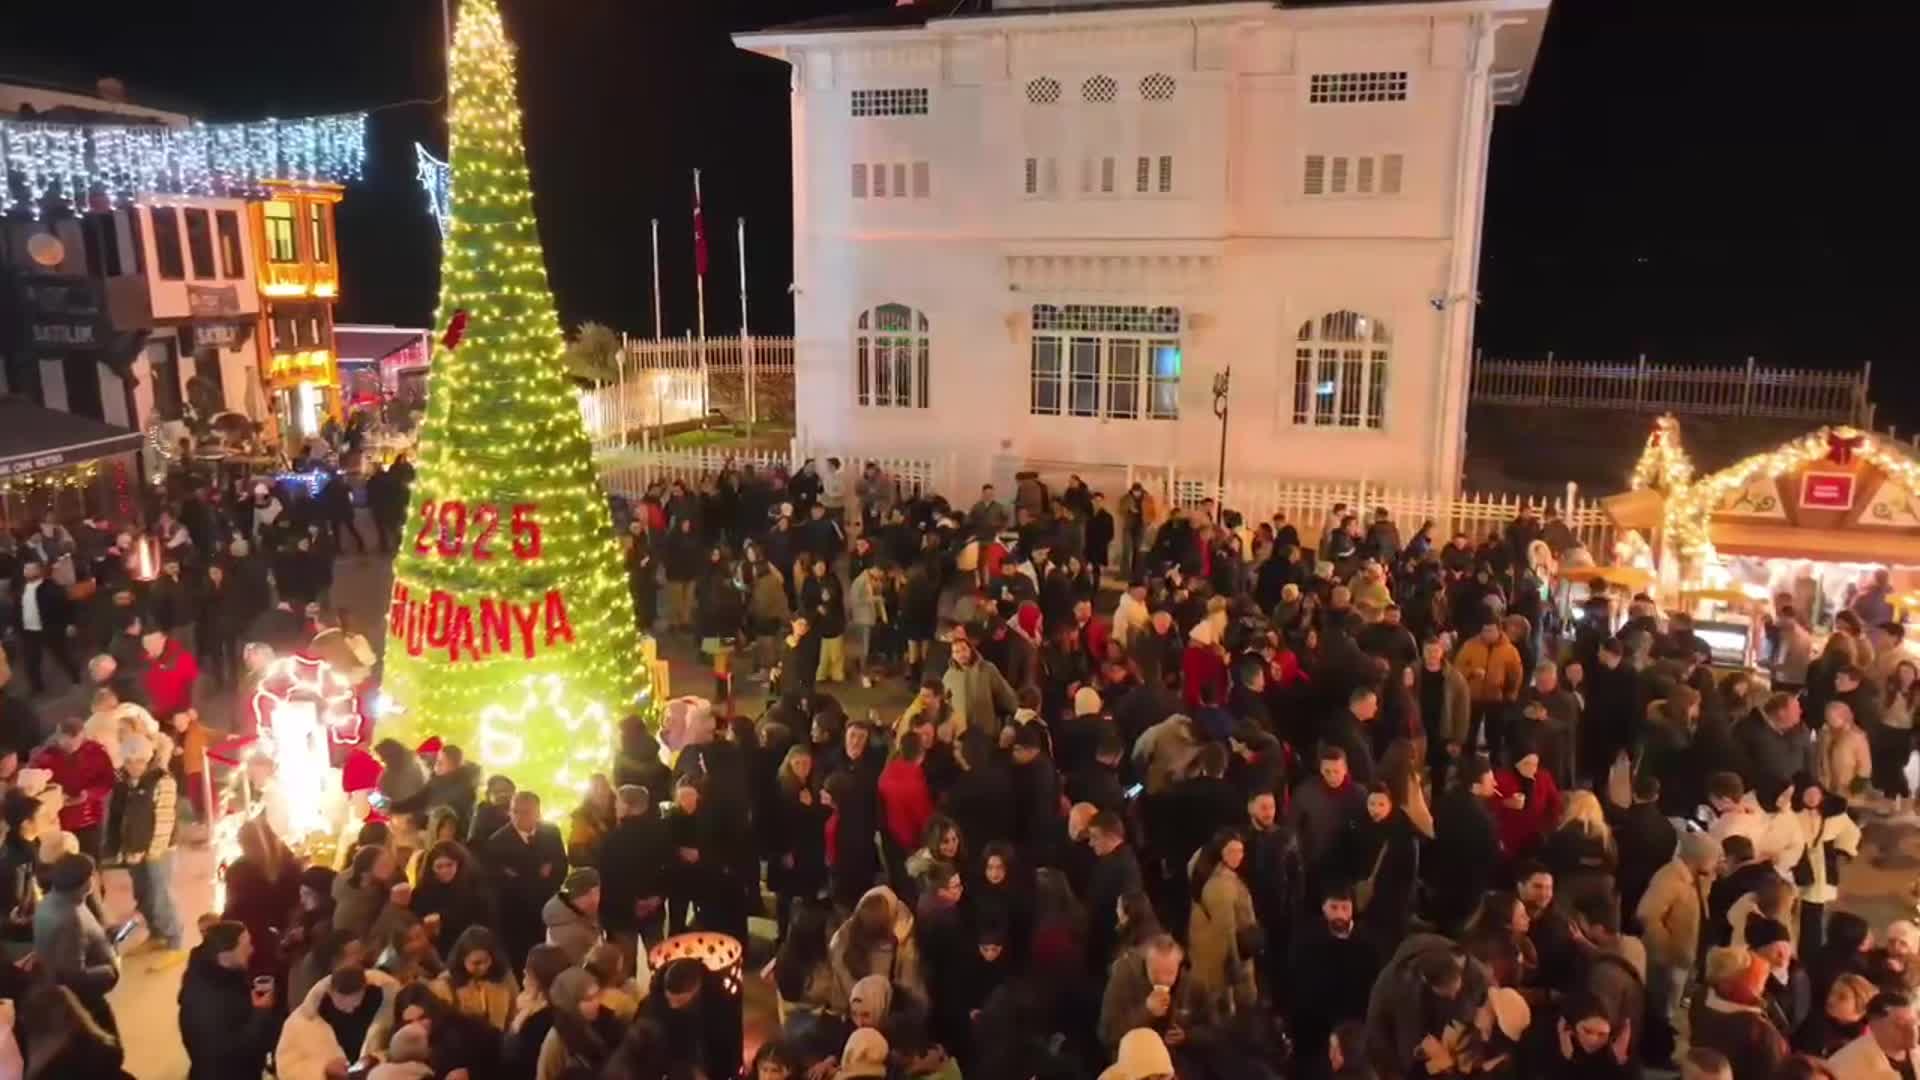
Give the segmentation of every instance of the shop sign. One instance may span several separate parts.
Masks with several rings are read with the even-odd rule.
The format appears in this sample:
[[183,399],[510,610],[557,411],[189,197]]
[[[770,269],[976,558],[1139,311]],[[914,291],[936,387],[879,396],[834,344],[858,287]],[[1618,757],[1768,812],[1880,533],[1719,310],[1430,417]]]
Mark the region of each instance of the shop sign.
[[1815,510],[1851,510],[1855,495],[1855,477],[1850,473],[1805,472],[1802,476],[1800,503],[1802,509]]
[[0,476],[12,476],[30,473],[66,464],[66,455],[62,452],[51,452],[42,454],[20,457],[0,462]]
[[188,312],[195,317],[234,315],[240,313],[240,304],[236,286],[215,286],[187,285]]
[[193,325],[192,341],[194,349],[211,348],[232,349],[244,343],[246,329],[243,324],[228,322],[200,322]]
[[61,352],[80,349],[94,349],[103,345],[106,333],[101,292],[92,280],[78,276],[34,275],[21,278],[20,289],[27,345],[38,351]]

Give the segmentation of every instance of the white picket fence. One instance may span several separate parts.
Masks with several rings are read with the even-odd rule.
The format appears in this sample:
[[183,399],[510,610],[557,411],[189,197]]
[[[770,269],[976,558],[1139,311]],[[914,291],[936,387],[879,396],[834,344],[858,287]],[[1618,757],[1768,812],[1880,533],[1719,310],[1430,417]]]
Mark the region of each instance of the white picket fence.
[[1378,508],[1385,508],[1407,541],[1424,522],[1432,521],[1435,545],[1443,544],[1456,532],[1464,533],[1477,542],[1514,519],[1524,505],[1543,516],[1551,506],[1599,562],[1610,562],[1614,537],[1614,523],[1598,500],[1580,498],[1573,483],[1561,497],[1488,492],[1442,493],[1400,490],[1366,484],[1364,480],[1351,483],[1335,483],[1229,478],[1223,492],[1213,478],[1181,475],[1171,469],[1135,469],[1131,477],[1174,506],[1191,509],[1207,499],[1244,515],[1250,524],[1271,519],[1275,513],[1284,513],[1306,542],[1316,542],[1325,527],[1338,523],[1331,518],[1337,505],[1368,523]]
[[791,404],[795,345],[792,337],[712,338],[702,341],[689,336],[682,339],[625,339],[616,382],[581,393],[582,415],[596,450],[630,445],[633,431],[702,419],[718,409],[734,420],[761,419],[767,410],[762,398],[778,387],[785,391],[776,395]]
[[740,450],[705,448],[670,450],[632,448],[603,453],[597,459],[607,492],[630,499],[640,499],[651,484],[678,480],[693,485],[730,467],[737,472],[749,467],[762,474],[782,470],[789,475],[810,458],[822,469],[830,456],[839,458],[848,481],[848,494],[851,499],[854,483],[869,463],[876,464],[901,498],[917,493],[944,493],[954,465],[951,458],[941,459],[872,455],[799,448],[797,440],[784,450]]
[[1868,362],[1857,373],[1762,367],[1749,357],[1744,366],[1719,367],[1649,363],[1643,354],[1633,363],[1591,364],[1557,360],[1550,352],[1544,360],[1476,359],[1472,370],[1471,401],[1481,403],[1607,409],[1701,415],[1761,416],[1871,427],[1875,408],[1867,396],[1872,367]]

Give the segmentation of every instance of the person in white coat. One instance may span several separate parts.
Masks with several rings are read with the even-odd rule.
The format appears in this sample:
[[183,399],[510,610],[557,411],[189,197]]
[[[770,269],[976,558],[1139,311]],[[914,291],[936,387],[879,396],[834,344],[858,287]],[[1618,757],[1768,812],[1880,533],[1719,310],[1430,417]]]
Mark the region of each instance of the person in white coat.
[[[343,968],[318,981],[285,1022],[274,1054],[278,1080],[340,1080],[351,1065],[385,1059],[384,1049],[392,1033],[392,1008],[400,986],[392,977],[376,969],[362,969],[356,965]],[[361,1030],[363,1034],[350,1049],[342,1045],[339,1030]],[[335,993],[336,979],[341,981],[343,989]]]
[[1920,1062],[1920,1049],[1915,1046],[1920,1037],[1920,1023],[1913,1004],[1904,994],[1881,992],[1867,1006],[1867,1030],[1827,1060],[1837,1080],[1902,1080],[1913,1075]]

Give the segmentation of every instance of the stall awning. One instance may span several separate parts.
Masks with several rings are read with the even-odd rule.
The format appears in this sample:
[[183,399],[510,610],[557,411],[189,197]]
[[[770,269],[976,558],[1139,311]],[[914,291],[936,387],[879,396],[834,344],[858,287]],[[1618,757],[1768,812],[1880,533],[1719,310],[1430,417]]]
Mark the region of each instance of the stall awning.
[[46,408],[22,396],[0,395],[0,476],[15,476],[92,460],[139,449],[145,440],[142,434],[92,419]]

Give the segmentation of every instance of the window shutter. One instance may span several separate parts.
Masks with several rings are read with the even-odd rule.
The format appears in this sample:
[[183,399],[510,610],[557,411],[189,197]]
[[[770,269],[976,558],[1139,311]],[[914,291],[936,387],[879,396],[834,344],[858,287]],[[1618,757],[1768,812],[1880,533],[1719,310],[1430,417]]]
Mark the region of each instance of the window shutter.
[[1402,191],[1403,154],[1388,154],[1381,157],[1380,193],[1384,194],[1397,195]]
[[1050,157],[1045,160],[1045,194],[1049,196],[1057,195],[1059,190],[1058,160]]
[[1138,193],[1148,193],[1150,189],[1151,167],[1151,159],[1145,156],[1140,156],[1137,160],[1136,187]]
[[1173,186],[1173,156],[1160,156],[1159,161],[1158,189],[1160,193],[1171,193]]
[[913,197],[917,199],[929,198],[930,193],[930,164],[926,162],[915,162],[913,166]]
[[904,197],[908,195],[907,166],[904,162],[893,165],[893,191],[895,197]]
[[1307,155],[1305,160],[1303,190],[1304,194],[1311,196],[1323,194],[1325,189],[1325,175],[1326,159],[1322,154]]
[[1039,171],[1037,158],[1027,157],[1024,163],[1024,192],[1028,195],[1038,195],[1038,187]]
[[1100,189],[1102,193],[1111,194],[1115,189],[1115,159],[1111,157],[1104,157],[1101,162],[1101,174]]
[[1356,186],[1355,190],[1360,193],[1372,193],[1373,187],[1375,158],[1369,156],[1357,158]]
[[854,163],[852,167],[851,180],[851,187],[852,197],[856,199],[865,199],[867,195],[867,168],[865,163]]
[[1331,178],[1329,188],[1330,193],[1337,194],[1345,193],[1347,186],[1347,178],[1349,159],[1345,157],[1336,157],[1332,158]]
[[872,167],[872,193],[875,198],[884,198],[887,194],[887,167],[883,164],[877,164]]

